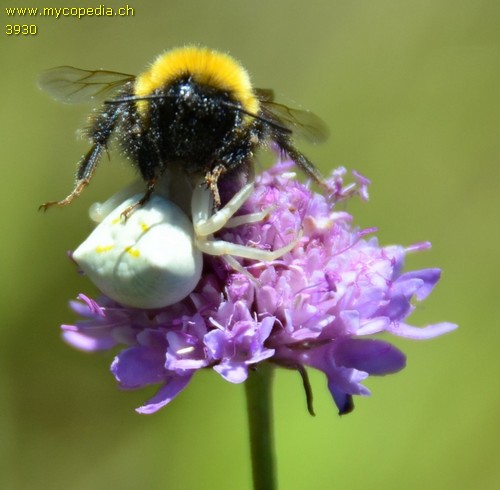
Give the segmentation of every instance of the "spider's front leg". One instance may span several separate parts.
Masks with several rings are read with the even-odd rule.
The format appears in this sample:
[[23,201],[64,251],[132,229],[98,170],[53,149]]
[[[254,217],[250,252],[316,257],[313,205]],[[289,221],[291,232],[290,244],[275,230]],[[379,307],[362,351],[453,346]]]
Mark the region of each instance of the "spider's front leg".
[[213,239],[212,235],[225,227],[232,227],[261,221],[269,215],[274,206],[267,207],[261,211],[237,217],[232,217],[241,208],[253,191],[254,183],[249,183],[239,190],[223,208],[210,215],[213,205],[213,199],[211,191],[203,186],[196,186],[193,193],[192,202],[192,215],[196,246],[204,253],[211,255],[224,256],[233,268],[236,264],[233,257],[238,257],[250,259],[262,262],[271,262],[292,250],[300,240],[301,234],[289,244],[273,251],[237,244],[222,240]]

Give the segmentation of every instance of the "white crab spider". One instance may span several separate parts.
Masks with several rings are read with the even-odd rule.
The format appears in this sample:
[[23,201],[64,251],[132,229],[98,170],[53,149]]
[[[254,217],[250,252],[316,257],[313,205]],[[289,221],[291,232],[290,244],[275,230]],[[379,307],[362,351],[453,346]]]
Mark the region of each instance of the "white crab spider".
[[286,246],[273,251],[263,250],[212,238],[213,234],[225,227],[231,227],[262,220],[267,216],[272,208],[238,217],[232,217],[242,206],[253,190],[253,184],[247,184],[221,209],[211,215],[213,207],[212,194],[205,186],[196,185],[192,192],[191,205],[192,221],[181,208],[163,196],[155,194],[142,206],[134,210],[126,220],[122,218],[122,212],[141,198],[142,194],[133,195],[138,189],[138,184],[134,183],[102,204],[94,204],[89,211],[90,216],[98,225],[90,235],[72,254],[74,260],[98,288],[109,297],[126,306],[141,308],[160,308],[176,303],[191,293],[199,281],[203,267],[202,253],[221,256],[236,270],[242,271],[242,267],[233,257],[240,257],[265,262],[273,261],[291,250],[297,243],[298,238]]

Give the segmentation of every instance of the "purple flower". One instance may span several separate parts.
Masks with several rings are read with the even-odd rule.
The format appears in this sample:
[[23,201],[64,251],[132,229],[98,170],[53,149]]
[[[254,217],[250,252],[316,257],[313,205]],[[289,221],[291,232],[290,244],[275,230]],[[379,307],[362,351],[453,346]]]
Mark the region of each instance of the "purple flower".
[[386,341],[375,337],[382,332],[412,339],[428,339],[456,329],[456,324],[440,323],[420,328],[407,324],[406,319],[414,309],[414,302],[423,300],[438,282],[441,273],[437,268],[402,273],[406,253],[430,248],[427,242],[406,248],[399,246],[380,247],[372,229],[363,230],[353,227],[351,214],[337,209],[337,203],[357,195],[366,200],[368,180],[353,172],[356,183],[345,185],[345,169],[335,170],[328,182],[327,196],[315,193],[289,173],[290,162],[281,162],[257,178],[254,192],[241,210],[241,215],[271,208],[268,219],[222,230],[217,237],[230,242],[266,249],[278,249],[300,236],[293,250],[270,264],[244,259],[237,259],[247,272],[236,271],[218,257],[205,256],[202,278],[192,293],[180,302],[162,309],[144,310],[122,306],[103,296],[96,302],[83,295],[71,307],[84,319],[73,325],[63,325],[63,338],[72,345],[87,352],[125,346],[112,362],[111,371],[123,389],[133,389],[152,384],[162,384],[157,394],[137,411],[150,414],[168,403],[186,386],[196,371],[203,368],[212,368],[226,380],[236,384],[245,381],[249,371],[263,361],[305,372],[305,366],[324,371],[330,391],[341,415],[352,410],[352,395],[370,395],[369,390],[361,383],[370,375],[384,375],[397,372],[405,366],[405,354]]

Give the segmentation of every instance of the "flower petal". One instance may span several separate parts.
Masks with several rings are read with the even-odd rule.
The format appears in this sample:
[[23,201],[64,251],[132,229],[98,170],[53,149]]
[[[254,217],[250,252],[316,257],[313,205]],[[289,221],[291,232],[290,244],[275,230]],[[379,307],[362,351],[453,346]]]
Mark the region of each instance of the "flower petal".
[[111,371],[122,388],[129,389],[133,389],[160,382],[164,380],[166,373],[164,368],[165,358],[165,350],[158,348],[157,349],[143,346],[139,346],[126,349],[116,356],[111,366]]
[[63,330],[62,336],[63,340],[75,348],[82,351],[88,352],[92,352],[110,349],[117,345],[117,341],[113,337],[109,335],[109,331],[107,331],[101,336],[95,335],[89,335],[87,332],[79,330],[75,331],[71,329],[72,325],[62,325],[61,327]]
[[458,328],[458,325],[448,322],[443,322],[422,327],[411,326],[402,322],[393,322],[387,329],[387,331],[395,335],[406,338],[416,340],[421,340],[430,339],[452,331]]
[[358,370],[363,371],[371,375],[384,375],[397,372],[404,368],[406,363],[406,357],[401,351],[392,345],[384,341],[372,339],[362,339],[348,338],[334,344],[334,355],[336,364],[341,366],[352,367]]
[[143,414],[151,414],[157,411],[166,405],[176,397],[187,385],[191,379],[193,373],[182,376],[176,376],[169,378],[156,394],[147,403],[142,406],[137,408],[136,412]]
[[243,363],[233,362],[227,361],[215,366],[214,365],[214,370],[220,374],[223,378],[230,382],[235,383],[239,383],[243,382],[247,379],[248,375],[248,367]]

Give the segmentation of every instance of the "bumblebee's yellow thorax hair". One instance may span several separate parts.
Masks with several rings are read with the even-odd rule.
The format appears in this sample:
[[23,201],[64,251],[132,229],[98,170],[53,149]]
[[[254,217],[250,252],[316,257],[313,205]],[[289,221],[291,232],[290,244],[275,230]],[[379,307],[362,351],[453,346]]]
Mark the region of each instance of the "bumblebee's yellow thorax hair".
[[231,56],[210,49],[193,46],[187,46],[170,50],[159,56],[148,70],[136,78],[135,86],[135,96],[142,97],[150,95],[156,90],[162,88],[184,75],[190,75],[196,82],[232,93],[236,101],[241,103],[243,109],[253,114],[259,112],[259,102],[254,93],[247,71]]

